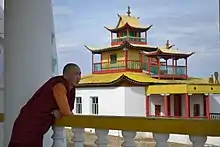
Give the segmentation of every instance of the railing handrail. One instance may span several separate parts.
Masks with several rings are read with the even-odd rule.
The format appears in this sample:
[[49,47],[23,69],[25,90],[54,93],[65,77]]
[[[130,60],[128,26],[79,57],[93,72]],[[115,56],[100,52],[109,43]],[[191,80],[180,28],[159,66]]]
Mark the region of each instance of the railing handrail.
[[[143,62],[142,60],[142,62],[139,60],[127,60],[127,61],[127,62],[131,62],[129,61],[133,62],[146,63],[148,62]],[[110,60],[109,62],[107,61],[103,62],[99,61],[101,62],[95,62],[92,64],[102,64],[109,63],[110,65]],[[126,60],[118,60],[117,59],[116,63],[119,62],[125,62]]]
[[113,38],[113,40],[122,39],[128,38],[141,39],[146,39],[143,37],[137,37],[129,36],[125,36],[123,37]]
[[220,115],[220,113],[215,112],[213,113],[209,113],[210,115],[214,114],[212,115]]
[[[129,62],[135,62],[138,63],[136,62],[140,63],[147,64],[148,62],[137,60],[127,60],[128,63]],[[111,63],[107,61],[103,62],[99,61],[101,62],[95,62],[92,64],[105,64],[109,63],[109,64]],[[178,66],[174,66],[175,69],[176,68],[186,68],[186,66],[182,65],[176,65]],[[162,67],[167,66],[168,67],[174,67],[172,65],[168,65],[170,64],[166,65],[159,65]],[[121,62],[125,62],[126,60],[118,60],[114,63]],[[151,64],[151,66],[158,66],[158,64]]]
[[64,117],[56,121],[56,125],[59,126],[63,126],[79,128],[89,128],[104,129],[121,130],[136,131],[145,132],[162,133],[166,134],[170,133],[175,134],[187,134],[191,135],[208,136],[220,136],[220,130],[219,123],[220,125],[220,120],[194,119],[179,119],[181,118],[176,119],[168,118],[170,119],[162,118],[156,118],[136,117],[114,116],[103,116],[76,115],[72,116]]

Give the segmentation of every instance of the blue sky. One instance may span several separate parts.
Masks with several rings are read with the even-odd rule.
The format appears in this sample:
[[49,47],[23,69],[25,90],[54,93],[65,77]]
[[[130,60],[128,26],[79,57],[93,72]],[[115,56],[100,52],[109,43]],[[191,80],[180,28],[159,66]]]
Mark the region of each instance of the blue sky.
[[132,15],[140,17],[140,22],[144,25],[153,25],[153,26],[148,33],[148,40],[150,45],[164,45],[167,39],[181,51],[185,52],[192,51],[197,53],[189,58],[189,67],[188,71],[191,76],[207,77],[215,71],[220,72],[220,50],[218,22],[218,0],[139,0],[89,0],[53,0],[53,7],[55,27],[59,66],[59,71],[61,71],[64,65],[69,62],[74,62],[80,65],[82,69],[83,75],[91,73],[91,53],[85,49],[84,45],[89,45],[95,47],[100,47],[109,45],[110,41],[110,33],[103,26],[116,26],[118,19],[117,14],[125,14],[127,10],[127,6],[130,4]]

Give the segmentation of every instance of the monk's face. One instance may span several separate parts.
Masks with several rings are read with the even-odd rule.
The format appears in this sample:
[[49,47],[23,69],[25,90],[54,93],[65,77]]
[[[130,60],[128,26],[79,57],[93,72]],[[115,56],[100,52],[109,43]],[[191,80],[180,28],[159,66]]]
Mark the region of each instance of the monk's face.
[[68,73],[68,81],[72,87],[74,87],[78,85],[81,79],[81,71],[79,67],[74,67],[76,68],[71,68],[69,72]]

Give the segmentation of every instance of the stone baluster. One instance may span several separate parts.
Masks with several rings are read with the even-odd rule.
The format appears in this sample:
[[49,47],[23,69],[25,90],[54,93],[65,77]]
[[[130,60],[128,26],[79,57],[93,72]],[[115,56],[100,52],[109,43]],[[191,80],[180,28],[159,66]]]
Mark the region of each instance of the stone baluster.
[[72,128],[72,130],[73,134],[74,134],[72,139],[74,143],[74,147],[84,147],[84,128]]
[[156,143],[155,147],[169,147],[168,142],[167,142],[169,138],[169,134],[161,134],[153,133],[153,137]]
[[95,141],[95,145],[96,143],[97,147],[107,147],[108,143],[108,138],[107,138],[109,131],[110,130],[104,130],[96,129],[95,132],[96,136],[97,134],[97,139]]
[[193,147],[204,147],[207,140],[207,136],[197,136],[189,135],[189,138],[193,145]]
[[134,131],[122,131],[122,135],[124,139],[124,141],[121,146],[124,147],[136,147],[135,139],[136,135],[136,132]]
[[53,139],[53,142],[52,147],[64,147],[68,146],[66,144],[66,136],[65,129],[64,127],[60,127],[54,126],[52,127],[53,131],[53,134],[51,138]]

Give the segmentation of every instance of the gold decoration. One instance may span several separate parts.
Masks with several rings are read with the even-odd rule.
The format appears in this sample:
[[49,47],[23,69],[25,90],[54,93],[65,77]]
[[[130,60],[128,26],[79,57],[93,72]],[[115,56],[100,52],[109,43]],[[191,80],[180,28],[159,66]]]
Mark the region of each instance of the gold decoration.
[[210,78],[209,76],[209,83],[212,84],[214,83],[213,75],[212,74]]
[[215,83],[214,81],[215,84],[219,84],[219,73],[218,72],[214,72]]

